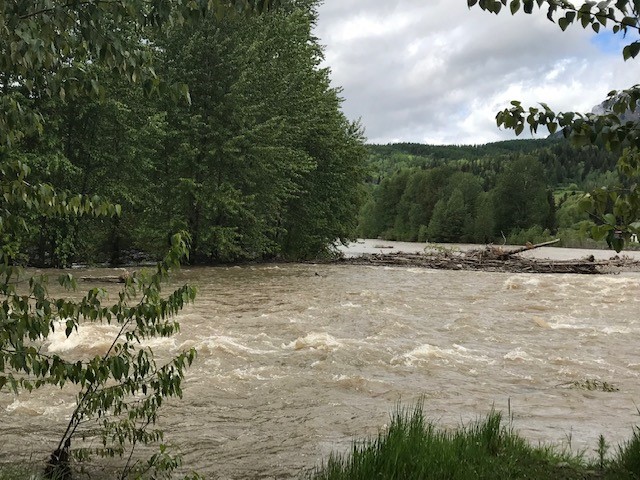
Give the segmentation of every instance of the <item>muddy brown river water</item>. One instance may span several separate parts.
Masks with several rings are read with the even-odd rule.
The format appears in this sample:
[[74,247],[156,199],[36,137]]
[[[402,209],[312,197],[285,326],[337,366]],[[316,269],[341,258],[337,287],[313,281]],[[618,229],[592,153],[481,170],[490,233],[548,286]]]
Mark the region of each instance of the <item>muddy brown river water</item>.
[[[633,425],[640,424],[636,405],[640,404],[640,318],[640,273],[594,276],[510,274],[346,265],[285,264],[233,267],[184,269],[177,278],[199,286],[198,299],[179,316],[183,331],[172,339],[154,340],[153,348],[161,355],[196,346],[200,354],[184,383],[184,399],[169,403],[162,416],[167,441],[182,449],[185,464],[210,479],[296,478],[334,451],[347,451],[353,439],[375,434],[385,425],[397,403],[411,404],[422,398],[427,416],[444,426],[455,426],[483,416],[493,407],[506,412],[510,403],[515,429],[531,440],[593,451],[601,432],[613,445],[629,438]],[[45,390],[29,395],[0,394],[0,461],[45,458],[73,406],[73,391]],[[99,353],[108,349],[115,327],[88,324],[67,339],[58,331],[46,347],[53,352]],[[620,389],[611,393],[569,388],[570,383],[589,379],[609,383]]]

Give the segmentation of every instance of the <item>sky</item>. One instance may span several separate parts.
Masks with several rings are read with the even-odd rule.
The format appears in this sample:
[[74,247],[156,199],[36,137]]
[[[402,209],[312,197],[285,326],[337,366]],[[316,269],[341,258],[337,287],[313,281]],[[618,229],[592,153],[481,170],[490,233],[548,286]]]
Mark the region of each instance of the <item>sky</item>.
[[[342,108],[348,119],[361,121],[368,143],[414,142],[432,144],[480,144],[516,138],[513,131],[497,129],[495,113],[509,106],[510,100],[520,100],[526,108],[545,101],[553,110],[587,112],[604,100],[610,91],[627,88],[640,82],[640,59],[623,62],[622,47],[632,39],[609,33],[599,35],[573,24],[564,32],[536,9],[532,16],[520,12],[513,16],[506,10],[496,16],[476,7],[469,9],[465,0],[326,0],[318,7],[318,20],[314,33],[324,47],[325,59],[323,66],[330,68],[332,85],[341,88]],[[533,138],[526,130],[519,138]]]

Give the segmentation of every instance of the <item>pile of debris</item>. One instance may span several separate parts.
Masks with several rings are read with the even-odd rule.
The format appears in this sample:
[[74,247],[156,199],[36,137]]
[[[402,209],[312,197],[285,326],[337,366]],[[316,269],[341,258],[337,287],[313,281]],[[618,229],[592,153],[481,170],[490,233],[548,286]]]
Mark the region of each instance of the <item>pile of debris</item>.
[[640,271],[640,262],[626,257],[615,256],[609,260],[597,261],[591,256],[576,260],[561,260],[535,259],[518,256],[518,254],[537,248],[554,244],[560,241],[555,240],[535,245],[529,244],[521,248],[510,250],[491,245],[482,248],[462,252],[444,249],[438,250],[429,250],[424,253],[407,253],[397,252],[385,254],[367,254],[357,257],[340,259],[340,263],[367,265],[421,267],[437,269],[460,270],[468,270],[517,273],[552,273],[575,274],[596,274],[609,273],[625,270],[631,270]]

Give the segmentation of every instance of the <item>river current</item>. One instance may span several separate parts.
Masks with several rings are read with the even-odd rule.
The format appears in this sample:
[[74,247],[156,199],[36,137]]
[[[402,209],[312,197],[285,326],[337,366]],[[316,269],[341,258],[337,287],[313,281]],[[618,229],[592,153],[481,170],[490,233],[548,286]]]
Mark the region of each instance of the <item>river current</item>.
[[[177,276],[179,282],[187,281],[199,287],[197,301],[180,313],[181,333],[170,339],[154,340],[153,349],[162,356],[195,346],[200,354],[185,378],[183,400],[169,402],[160,422],[167,432],[165,440],[183,451],[185,465],[200,472],[206,478],[235,479],[296,478],[334,452],[347,452],[353,440],[378,434],[399,402],[409,406],[422,399],[426,416],[444,427],[453,427],[481,417],[494,408],[505,413],[510,405],[514,429],[533,442],[543,442],[592,453],[601,433],[614,445],[630,438],[634,424],[640,424],[637,407],[640,402],[639,306],[640,273],[595,276],[511,274],[347,265],[280,264],[208,268],[185,268]],[[0,462],[19,459],[44,460],[60,434],[73,405],[73,391],[54,389],[16,396],[5,392],[0,396]],[[88,323],[67,339],[58,330],[46,347],[50,351],[84,355],[105,353],[116,327]],[[610,392],[571,388],[574,382],[603,381],[619,390]],[[75,272],[79,275],[105,275],[104,270]]]

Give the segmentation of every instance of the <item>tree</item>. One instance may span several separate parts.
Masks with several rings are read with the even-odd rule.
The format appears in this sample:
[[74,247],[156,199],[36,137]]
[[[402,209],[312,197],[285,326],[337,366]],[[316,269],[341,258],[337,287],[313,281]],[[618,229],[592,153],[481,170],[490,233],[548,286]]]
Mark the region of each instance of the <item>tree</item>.
[[463,193],[460,189],[456,188],[451,194],[448,199],[442,198],[435,205],[432,216],[427,229],[427,236],[429,241],[444,242],[449,243],[459,241],[462,236],[467,218],[467,212],[465,207]]
[[498,232],[503,232],[506,236],[514,229],[527,229],[536,225],[544,226],[549,214],[549,204],[547,200],[547,189],[541,164],[534,158],[526,156],[521,156],[510,161],[505,168],[498,176],[495,187],[492,192],[496,226]]
[[158,39],[157,70],[165,80],[189,83],[190,105],[164,96],[158,108],[164,115],[159,155],[146,155],[152,188],[161,207],[154,226],[145,229],[154,237],[159,237],[157,232],[183,229],[191,233],[191,258],[196,262],[223,262],[284,256],[291,258],[317,255],[337,240],[351,236],[360,201],[359,189],[365,152],[359,126],[348,123],[340,111],[338,92],[330,86],[327,70],[319,67],[323,51],[312,34],[316,0],[303,2],[283,2],[278,10],[262,16],[220,19],[210,16],[191,29],[170,28]]
[[374,194],[375,205],[371,210],[371,228],[370,233],[373,238],[380,236],[386,239],[395,239],[395,233],[394,227],[398,213],[398,206],[405,190],[410,177],[410,170],[403,169],[393,176],[383,179]]
[[[578,145],[600,144],[617,153],[629,148],[636,149],[640,148],[640,120],[625,120],[623,114],[636,111],[640,97],[640,84],[624,90],[610,92],[606,101],[607,111],[603,114],[568,112],[555,112],[544,102],[538,107],[524,108],[519,101],[514,100],[511,107],[498,113],[496,117],[498,126],[513,129],[518,135],[523,132],[526,126],[534,133],[543,125],[552,134],[560,127],[564,135]],[[548,20],[556,23],[564,31],[571,25],[576,23],[597,33],[604,29],[609,29],[614,33],[640,32],[640,2],[624,0],[587,1],[577,6],[566,0],[467,0],[469,8],[478,5],[481,9],[497,14],[508,5],[512,15],[522,10],[530,15],[536,6],[541,9],[546,7]],[[586,204],[598,224],[591,230],[595,239],[606,236],[609,246],[619,251],[624,247],[625,239],[634,233],[639,233],[640,221],[629,214],[640,211],[640,195],[637,191],[635,181],[638,177],[638,163],[622,158],[618,169],[626,173],[631,185],[623,192],[612,192],[608,195],[600,193],[587,197]],[[622,53],[625,60],[635,58],[640,52],[640,40],[633,40],[623,47]],[[613,205],[617,205],[616,212],[612,211]]]
[[472,238],[475,243],[488,243],[492,241],[495,235],[495,223],[493,201],[489,193],[483,192],[478,196]]
[[[74,449],[77,458],[83,459],[92,454],[112,456],[132,452],[139,445],[162,440],[162,432],[154,427],[159,407],[166,396],[181,396],[181,381],[186,367],[194,360],[194,350],[184,351],[164,365],[156,364],[152,351],[141,342],[150,337],[172,335],[179,327],[173,316],[196,295],[194,288],[184,284],[164,298],[161,287],[188,252],[188,235],[172,235],[170,251],[151,273],[142,272],[126,277],[117,302],[108,306],[103,289],[93,288],[79,301],[50,297],[47,290],[48,276],[26,276],[21,268],[26,240],[39,225],[34,219],[51,218],[62,221],[86,215],[107,218],[119,218],[122,206],[106,202],[93,195],[69,194],[41,181],[31,182],[30,170],[18,146],[47,127],[40,109],[47,98],[59,102],[100,97],[104,92],[102,66],[128,82],[141,85],[146,93],[171,89],[155,75],[153,64],[155,53],[151,40],[153,33],[170,24],[182,24],[198,19],[211,10],[220,15],[233,15],[244,10],[263,10],[269,8],[270,2],[184,1],[138,0],[65,2],[60,0],[41,0],[33,2],[0,2],[0,126],[0,389],[29,390],[47,385],[61,386],[72,384],[78,389],[77,405],[44,474],[50,478],[68,476],[71,440],[89,433],[81,431],[88,420],[96,420],[101,428],[99,447]],[[116,323],[120,329],[106,355],[89,358],[66,358],[40,348],[54,329],[63,329],[69,337],[87,321]],[[121,477],[135,471],[169,470],[178,464],[162,450],[144,465],[126,463]],[[62,275],[58,281],[69,289],[76,287],[72,275]],[[185,87],[177,88],[184,96],[188,93]]]

